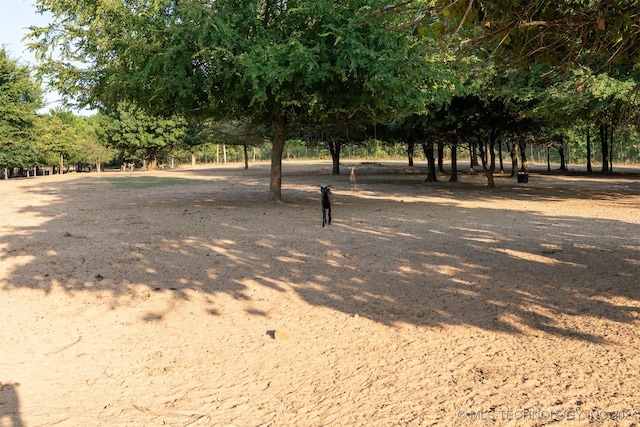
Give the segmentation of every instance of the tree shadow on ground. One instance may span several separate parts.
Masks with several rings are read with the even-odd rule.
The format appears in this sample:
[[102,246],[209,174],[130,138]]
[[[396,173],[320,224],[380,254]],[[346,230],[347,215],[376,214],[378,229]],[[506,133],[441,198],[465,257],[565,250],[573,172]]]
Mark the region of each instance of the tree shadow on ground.
[[23,427],[24,425],[22,421],[20,406],[20,402],[17,391],[18,384],[4,384],[0,382],[0,425],[6,425],[14,427]]
[[[544,333],[592,342],[607,342],[616,338],[594,334],[592,324],[603,321],[632,323],[640,317],[640,296],[636,272],[640,263],[640,237],[637,224],[578,212],[575,216],[556,215],[533,208],[522,210],[514,204],[587,200],[608,200],[630,209],[640,198],[632,189],[616,197],[602,188],[562,188],[555,192],[551,181],[524,189],[514,185],[488,195],[461,185],[426,187],[392,177],[386,185],[374,175],[360,184],[362,191],[335,191],[334,224],[322,229],[316,182],[322,180],[347,185],[348,177],[320,177],[307,173],[290,173],[285,188],[286,206],[265,203],[268,170],[253,171],[248,180],[241,170],[206,173],[208,180],[150,186],[117,186],[107,180],[93,177],[58,183],[52,180],[28,187],[33,200],[16,207],[14,214],[34,217],[31,226],[12,225],[11,218],[3,220],[4,231],[0,237],[0,261],[13,266],[0,281],[0,289],[28,288],[40,291],[45,295],[61,288],[72,298],[78,292],[108,294],[113,308],[128,304],[127,297],[141,292],[170,292],[174,301],[188,302],[195,292],[208,296],[211,304],[205,315],[224,316],[215,301],[225,295],[242,302],[247,315],[267,317],[279,299],[258,299],[256,289],[265,289],[274,294],[294,294],[312,308],[324,307],[389,325],[409,324],[421,327],[460,325],[511,334]],[[149,312],[142,321],[162,321],[163,313]],[[464,204],[478,197],[489,203],[475,208]],[[198,171],[183,174],[192,178]]]

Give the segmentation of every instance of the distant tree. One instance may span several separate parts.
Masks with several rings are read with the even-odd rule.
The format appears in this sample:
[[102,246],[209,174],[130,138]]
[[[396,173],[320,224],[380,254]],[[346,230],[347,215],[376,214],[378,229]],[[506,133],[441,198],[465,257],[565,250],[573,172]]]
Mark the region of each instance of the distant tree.
[[78,139],[76,130],[73,124],[75,119],[73,113],[61,109],[52,111],[47,115],[43,116],[38,122],[38,136],[36,140],[38,151],[52,153],[56,155],[58,166],[58,174],[64,174],[65,157],[69,157],[76,154],[79,150],[81,145]]
[[591,172],[591,139],[590,128],[595,127],[599,131],[604,172],[610,171],[611,145],[614,128],[619,132],[638,122],[640,102],[637,95],[639,87],[640,75],[633,67],[616,65],[607,73],[594,73],[587,67],[579,67],[551,82],[545,89],[540,103],[533,113],[537,120],[543,120],[553,129],[579,127],[586,133],[584,141],[587,160],[587,168]]
[[247,147],[257,147],[262,145],[268,140],[271,129],[258,123],[253,123],[246,120],[207,120],[202,126],[202,134],[206,141],[211,143],[242,147],[245,170],[249,167]]
[[376,135],[376,124],[369,117],[369,120],[344,118],[341,120],[337,120],[325,123],[309,124],[300,128],[295,134],[302,139],[308,147],[324,147],[328,150],[332,160],[332,175],[340,175],[340,160],[342,151],[345,146],[363,146]]
[[120,103],[117,109],[110,114],[111,120],[106,126],[105,131],[110,146],[122,151],[127,159],[134,160],[139,159],[143,161],[143,166],[149,170],[156,170],[158,163],[158,155],[161,150],[169,149],[178,145],[186,133],[186,121],[178,115],[169,118],[155,117],[149,115],[132,104],[126,103]]
[[19,65],[17,61],[11,59],[4,48],[0,48],[0,166],[3,170],[4,179],[8,178],[8,168],[20,167],[34,164],[36,153],[31,143],[35,124],[37,117],[36,111],[42,106],[42,92],[40,87],[31,77],[31,72],[28,67]]
[[96,166],[96,171],[101,172],[103,163],[107,163],[113,160],[117,154],[117,150],[107,146],[107,135],[104,127],[108,122],[102,114],[96,114],[89,117],[79,117],[75,124],[76,130],[81,142],[81,147],[79,153],[79,159],[81,162]]

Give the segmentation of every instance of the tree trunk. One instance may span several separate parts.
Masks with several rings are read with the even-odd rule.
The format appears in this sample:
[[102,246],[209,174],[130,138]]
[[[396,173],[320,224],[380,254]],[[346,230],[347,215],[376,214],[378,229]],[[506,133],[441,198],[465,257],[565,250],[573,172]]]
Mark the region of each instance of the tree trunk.
[[481,163],[480,166],[482,166],[489,163],[488,155],[488,143],[482,143],[480,140],[477,145],[478,145],[479,149],[478,148],[481,159]]
[[415,147],[415,143],[411,142],[409,142],[408,145],[407,154],[408,152],[408,166],[413,167],[414,165],[414,159]]
[[550,151],[549,147],[546,148],[547,166],[547,171],[549,172],[551,171],[550,160]]
[[564,148],[564,141],[562,137],[560,139],[560,143],[557,148],[560,156],[560,170],[564,172],[565,171],[567,171],[566,161],[565,157]]
[[609,151],[609,172],[613,172],[613,167],[612,163],[613,159],[614,136],[614,128],[612,124],[610,130]]
[[511,169],[511,173],[510,178],[516,177],[517,173],[518,163],[518,145],[519,144],[514,141],[510,150],[511,164],[512,164]]
[[437,182],[436,168],[435,159],[433,151],[434,146],[432,142],[422,143],[423,150],[428,162],[428,171],[427,176],[424,182]]
[[437,157],[438,170],[439,172],[444,173],[443,157],[444,157],[444,143],[442,142],[438,142],[437,145],[437,149],[438,159]]
[[275,120],[274,125],[274,135],[272,143],[271,162],[271,170],[270,185],[269,200],[272,202],[282,202],[281,186],[282,182],[282,156],[286,139],[286,120],[283,115],[279,115]]
[[64,167],[64,156],[62,152],[60,153],[59,162],[59,167],[60,165],[59,174],[62,175],[63,175]]
[[609,161],[608,138],[608,126],[605,124],[601,124],[599,128],[600,134],[601,145],[602,157],[602,172],[609,172]]
[[526,173],[528,172],[528,163],[526,153],[526,143],[524,142],[519,142],[521,158],[521,166],[520,171]]
[[3,168],[3,175],[5,180],[8,180],[9,179],[8,168],[4,167],[6,168]]
[[157,154],[156,150],[152,149],[147,150],[146,166],[146,170],[157,170]]
[[243,144],[244,162],[245,164],[244,169],[248,169],[249,167],[249,162],[247,146],[246,144]]
[[333,140],[333,139],[328,142],[330,151],[332,158],[332,175],[340,175],[340,166],[341,142],[338,140]]
[[457,165],[457,145],[456,141],[453,141],[451,147],[451,173],[450,177],[449,182],[458,182]]
[[488,173],[486,173],[488,180],[488,189],[494,189],[495,187],[494,175],[496,166],[495,143],[495,141],[491,141],[489,145],[490,164],[489,168]]
[[476,151],[477,153],[477,148],[475,143],[470,142],[469,144],[470,152],[470,169],[473,170],[477,166],[478,166],[477,156]]
[[590,129],[587,125],[586,134],[586,145],[587,165],[587,172],[592,173],[591,151],[590,130]]
[[193,152],[191,154],[191,165],[192,169],[195,169],[196,165],[196,154],[197,153]]
[[500,139],[498,146],[499,155],[500,173],[504,173],[503,159],[502,144],[502,139]]
[[495,189],[495,184],[494,175],[496,163],[495,147],[495,143],[498,137],[498,133],[496,130],[492,130],[490,135],[487,149],[488,153],[484,153],[483,143],[478,144],[481,156],[483,170],[487,178],[488,182],[488,189]]

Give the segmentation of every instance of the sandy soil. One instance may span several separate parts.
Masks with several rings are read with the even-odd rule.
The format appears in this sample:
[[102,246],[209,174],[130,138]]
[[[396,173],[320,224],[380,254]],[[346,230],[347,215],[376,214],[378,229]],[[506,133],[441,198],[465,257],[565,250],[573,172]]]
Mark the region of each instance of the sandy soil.
[[[326,426],[470,426],[501,425],[535,426],[640,425],[640,280],[640,182],[637,174],[606,177],[531,175],[528,186],[499,176],[497,191],[487,192],[483,176],[462,175],[462,183],[422,184],[424,169],[411,170],[393,162],[382,165],[345,162],[344,176],[331,177],[329,163],[284,163],[283,204],[267,204],[269,165],[257,163],[247,170],[234,166],[155,172],[72,174],[0,182],[0,426]],[[322,229],[318,184],[334,185],[333,225]],[[359,185],[352,190],[347,174],[350,164],[358,165]]]

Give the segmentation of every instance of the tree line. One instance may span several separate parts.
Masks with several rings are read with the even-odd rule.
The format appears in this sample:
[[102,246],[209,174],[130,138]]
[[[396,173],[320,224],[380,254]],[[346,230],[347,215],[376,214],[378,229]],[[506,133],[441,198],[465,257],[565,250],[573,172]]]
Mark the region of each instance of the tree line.
[[[39,89],[26,77],[22,94],[1,102],[21,104],[0,118],[0,166],[5,168],[44,163],[71,155],[73,142],[87,137],[125,157],[138,159],[153,169],[160,151],[179,146],[186,152],[207,143],[227,142],[244,148],[269,143],[271,158],[270,200],[281,201],[282,160],[287,140],[303,141],[310,146],[325,146],[333,159],[333,173],[339,174],[340,157],[346,147],[377,141],[404,146],[410,163],[416,147],[421,148],[428,162],[427,182],[435,180],[445,149],[451,154],[451,180],[457,180],[457,153],[464,150],[486,174],[489,187],[505,156],[515,171],[527,169],[526,147],[533,144],[559,156],[561,168],[566,168],[566,156],[583,161],[590,172],[595,158],[603,172],[611,171],[614,159],[633,161],[638,160],[638,30],[632,19],[639,12],[637,2],[501,1],[410,1],[394,4],[373,0],[352,0],[337,5],[331,0],[287,1],[262,0],[113,2],[38,0],[38,8],[56,17],[48,27],[30,29],[31,46],[41,61],[37,71],[72,105],[100,110],[96,117],[73,119],[63,110],[35,119]],[[4,55],[3,67],[31,75]],[[94,131],[84,134],[74,120],[88,122]],[[47,135],[49,143],[37,145]],[[34,158],[45,153],[50,159]]]

